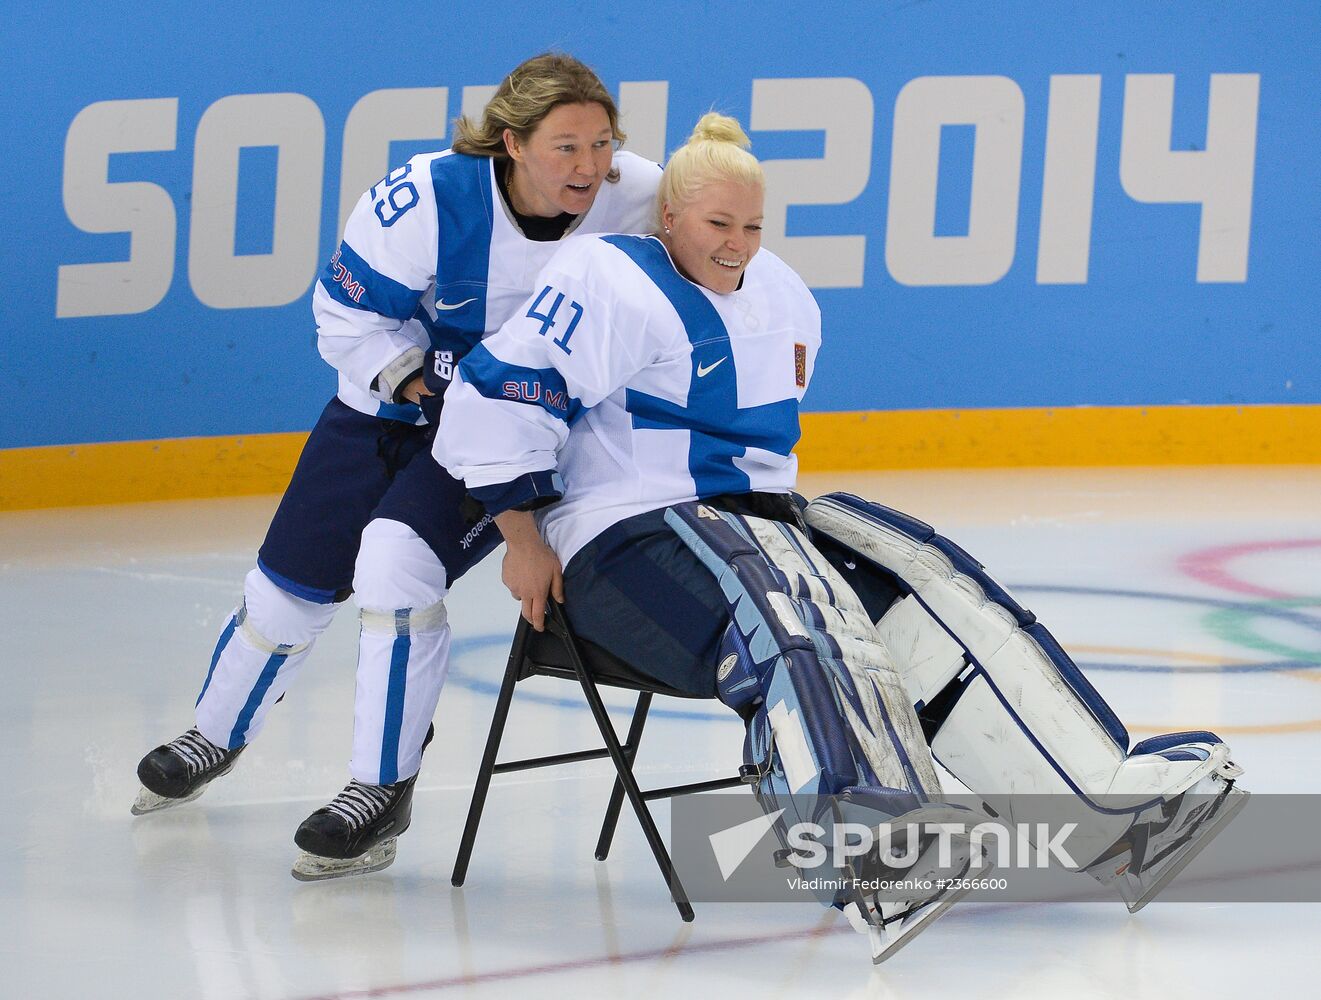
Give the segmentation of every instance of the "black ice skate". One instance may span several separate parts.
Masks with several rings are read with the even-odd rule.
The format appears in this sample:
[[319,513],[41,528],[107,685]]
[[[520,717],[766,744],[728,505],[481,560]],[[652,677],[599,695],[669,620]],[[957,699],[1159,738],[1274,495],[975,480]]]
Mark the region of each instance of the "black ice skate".
[[143,786],[131,810],[134,815],[141,815],[189,802],[200,796],[209,782],[229,772],[246,745],[228,750],[210,742],[195,727],[178,738],[151,751],[138,763],[137,774]]
[[[299,827],[293,840],[304,852],[294,864],[291,874],[300,881],[315,881],[375,872],[388,867],[395,859],[398,836],[409,828],[414,787],[417,774],[391,785],[372,785],[353,780],[330,803],[314,812]],[[423,745],[424,750],[434,736],[434,727],[430,727]]]

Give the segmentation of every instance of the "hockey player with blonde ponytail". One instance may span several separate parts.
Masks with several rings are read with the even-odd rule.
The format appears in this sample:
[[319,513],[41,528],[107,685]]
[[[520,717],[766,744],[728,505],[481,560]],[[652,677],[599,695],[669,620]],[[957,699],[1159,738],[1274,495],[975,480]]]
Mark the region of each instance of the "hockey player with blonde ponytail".
[[[859,601],[808,541],[793,496],[800,407],[820,341],[820,311],[804,283],[782,260],[760,246],[765,181],[742,128],[732,117],[706,114],[665,168],[658,194],[656,236],[589,236],[566,244],[542,271],[531,303],[464,360],[448,394],[435,454],[487,506],[508,543],[503,577],[534,627],[541,628],[548,597],[563,600],[576,631],[672,689],[721,699],[749,723],[748,757],[759,801],[784,833],[794,818],[830,824],[835,802],[868,809],[877,820],[952,822],[967,813],[940,803],[939,782],[915,714]],[[845,888],[822,895],[869,935],[874,961],[881,961],[963,894],[946,888],[868,894],[848,864],[835,873]],[[954,838],[947,875],[961,876],[972,861],[968,842]],[[510,394],[532,370],[541,391],[519,399]],[[933,872],[934,846],[913,842],[918,865]],[[554,301],[560,318],[534,306]]]
[[[576,632],[672,690],[719,698],[746,721],[745,768],[792,861],[788,832],[805,822],[826,833],[857,817],[876,830],[872,850],[854,859],[830,856],[819,895],[870,937],[874,962],[886,959],[960,898],[990,867],[971,831],[987,816],[946,803],[931,752],[1002,816],[1040,820],[1040,804],[1022,792],[1052,793],[1077,832],[1075,866],[1114,888],[1134,911],[1147,903],[1225,826],[1246,800],[1226,744],[1203,730],[1155,737],[1130,748],[1123,726],[1042,625],[957,546],[912,517],[841,493],[806,502],[794,496],[799,407],[820,343],[820,312],[798,275],[760,245],[764,177],[736,120],[708,113],[666,166],[658,192],[655,236],[594,236],[566,244],[540,274],[534,303],[554,301],[574,317],[561,325],[534,308],[520,312],[460,365],[437,439],[436,454],[486,504],[509,543],[503,578],[533,626],[541,629],[548,598],[561,600]],[[535,398],[510,392],[528,370],[540,377]]]

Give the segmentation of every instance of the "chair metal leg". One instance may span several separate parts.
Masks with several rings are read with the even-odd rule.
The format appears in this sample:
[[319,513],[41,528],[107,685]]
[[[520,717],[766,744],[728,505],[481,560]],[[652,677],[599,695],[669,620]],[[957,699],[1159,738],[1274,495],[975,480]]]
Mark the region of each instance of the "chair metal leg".
[[[624,788],[620,779],[616,777],[594,855],[599,862],[607,859],[624,797]],[[624,746],[625,754],[631,767],[635,760],[652,697],[651,692],[643,692],[639,696]]]
[[515,686],[529,639],[530,626],[520,619],[495,708],[486,746],[474,788],[473,795],[451,881],[454,886],[462,886],[465,880],[471,854],[494,769]]
[[[694,920],[694,913],[686,893],[673,867],[672,862],[633,776],[630,763],[622,749],[598,691],[577,652],[576,644],[568,642],[566,646],[580,683],[617,771],[618,778],[637,816],[646,838],[682,918],[686,923]],[[550,618],[558,635],[568,635],[567,623],[563,608],[552,601],[550,605]]]

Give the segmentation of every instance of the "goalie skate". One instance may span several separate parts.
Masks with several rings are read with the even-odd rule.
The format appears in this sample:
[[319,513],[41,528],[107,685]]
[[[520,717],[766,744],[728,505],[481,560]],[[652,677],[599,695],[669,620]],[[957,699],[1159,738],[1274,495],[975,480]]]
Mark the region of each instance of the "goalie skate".
[[[965,852],[960,865],[955,865],[954,872],[936,865],[938,849],[935,843],[928,846],[910,870],[889,872],[895,879],[926,880],[934,885],[932,893],[924,897],[900,899],[878,892],[868,893],[855,889],[855,897],[843,909],[854,930],[868,935],[874,965],[879,965],[897,953],[974,888],[971,878],[974,871],[967,841],[955,839],[955,847]],[[980,865],[975,868],[976,878],[982,878],[995,867],[980,851]],[[875,871],[863,876],[869,879],[879,877]]]
[[1226,764],[1220,771],[1201,780],[1190,790],[1177,798],[1151,807],[1150,816],[1141,814],[1124,839],[1107,856],[1085,869],[1097,880],[1116,889],[1131,913],[1135,913],[1157,896],[1178,874],[1202,852],[1247,803],[1249,792],[1235,787],[1234,780],[1241,772],[1234,764]]
[[914,906],[901,903],[882,903],[879,909],[867,908],[855,901],[847,904],[844,911],[854,929],[869,936],[873,965],[879,965],[902,949],[953,905],[972,890],[969,885],[944,891],[935,898]]

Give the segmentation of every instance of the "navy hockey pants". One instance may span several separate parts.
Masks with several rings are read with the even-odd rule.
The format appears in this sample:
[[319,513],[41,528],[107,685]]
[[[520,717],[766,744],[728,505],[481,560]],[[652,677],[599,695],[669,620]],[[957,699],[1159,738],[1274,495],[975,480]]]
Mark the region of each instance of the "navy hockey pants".
[[465,492],[463,484],[438,465],[430,453],[431,428],[363,414],[334,397],[326,407],[310,435],[258,554],[258,565],[279,587],[305,600],[321,603],[341,602],[351,594],[354,568],[363,529],[373,518],[388,518],[407,524],[430,546],[445,568],[449,586],[494,549],[502,539],[490,518],[470,524],[461,510]]

